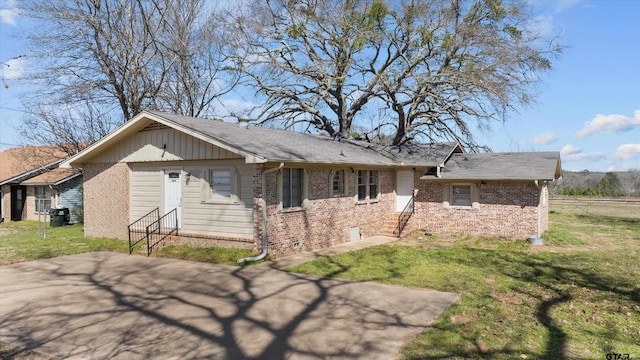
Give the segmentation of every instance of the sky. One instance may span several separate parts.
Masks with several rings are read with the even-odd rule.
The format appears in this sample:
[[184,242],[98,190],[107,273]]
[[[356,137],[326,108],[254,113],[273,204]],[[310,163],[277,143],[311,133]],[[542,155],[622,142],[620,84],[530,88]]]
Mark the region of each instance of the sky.
[[[542,83],[536,89],[536,102],[509,114],[504,123],[495,123],[489,131],[476,131],[478,143],[487,145],[494,151],[558,151],[561,155],[563,170],[622,171],[640,168],[640,0],[528,0],[534,2],[538,10],[537,21],[541,28],[550,32],[560,31],[560,42],[569,46],[562,55],[552,63],[553,69],[542,76]],[[29,51],[24,36],[36,24],[21,15],[18,0],[0,0],[0,73],[2,84],[0,88],[0,151],[24,143],[17,130],[25,110],[19,99],[29,88],[29,84],[20,80],[29,70],[27,66]],[[227,104],[242,104],[247,101],[246,97],[224,99]]]

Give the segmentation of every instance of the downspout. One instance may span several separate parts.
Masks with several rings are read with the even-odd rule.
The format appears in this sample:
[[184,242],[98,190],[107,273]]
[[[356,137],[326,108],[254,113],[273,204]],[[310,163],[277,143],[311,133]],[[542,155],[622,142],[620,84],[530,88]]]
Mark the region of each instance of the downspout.
[[249,261],[256,261],[264,259],[268,253],[267,225],[267,219],[266,186],[266,174],[274,172],[281,170],[285,166],[283,161],[278,167],[266,170],[262,172],[261,179],[261,188],[262,192],[261,203],[261,215],[262,239],[262,251],[259,255],[251,257],[242,258],[236,261],[239,265]]
[[535,180],[534,183],[539,192],[538,194],[539,196],[538,204],[536,208],[537,208],[537,232],[536,236],[539,237],[541,236],[541,210],[540,208],[542,203],[543,197],[542,188],[541,190],[540,184],[538,180]]

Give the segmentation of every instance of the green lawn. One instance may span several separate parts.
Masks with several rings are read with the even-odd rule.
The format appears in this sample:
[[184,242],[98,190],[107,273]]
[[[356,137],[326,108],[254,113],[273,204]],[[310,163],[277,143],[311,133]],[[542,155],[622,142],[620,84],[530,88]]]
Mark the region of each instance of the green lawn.
[[640,359],[640,218],[588,214],[552,205],[551,229],[545,236],[545,246],[533,247],[525,242],[484,238],[434,239],[415,234],[397,244],[376,247],[332,257],[324,257],[288,270],[298,272],[454,292],[461,295],[461,302],[452,306],[428,329],[404,347],[401,359],[475,358],[520,359],[604,359],[608,353],[624,353]]
[[43,228],[38,235],[38,223],[34,221],[23,221],[0,224],[0,265],[32,260],[96,251],[111,251],[128,252],[127,243],[120,240],[102,238],[88,239],[83,236],[83,226],[77,225],[58,227],[47,227],[46,232],[47,238],[43,238],[44,230]]
[[[46,227],[47,238],[43,237],[43,229],[38,234],[38,223],[34,221],[22,221],[0,224],[0,265],[4,265],[18,262],[97,251],[113,251],[128,253],[128,242],[116,239],[102,238],[84,238],[82,225],[76,225],[60,227]],[[184,246],[168,246],[162,249],[154,251],[151,256],[173,258],[196,261],[234,265],[239,258],[255,255],[256,254],[248,250],[219,248],[191,248]],[[140,250],[142,244],[138,244],[136,253],[147,253]]]

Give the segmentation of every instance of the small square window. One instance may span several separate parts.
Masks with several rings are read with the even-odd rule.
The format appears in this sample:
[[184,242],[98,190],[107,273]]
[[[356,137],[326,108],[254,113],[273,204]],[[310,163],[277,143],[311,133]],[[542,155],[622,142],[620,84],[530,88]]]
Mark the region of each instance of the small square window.
[[35,187],[35,212],[47,212],[51,206],[51,194],[50,190],[48,186],[44,186],[40,187]]
[[232,192],[232,176],[231,171],[227,170],[212,170],[210,173],[210,177],[211,195],[212,199],[230,199]]
[[451,205],[456,206],[472,206],[471,185],[452,185]]

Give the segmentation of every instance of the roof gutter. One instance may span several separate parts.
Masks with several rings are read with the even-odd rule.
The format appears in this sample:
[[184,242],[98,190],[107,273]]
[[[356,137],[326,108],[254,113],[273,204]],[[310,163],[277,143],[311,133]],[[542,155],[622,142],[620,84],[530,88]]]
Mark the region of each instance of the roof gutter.
[[261,200],[261,207],[262,217],[261,221],[262,231],[261,235],[262,241],[262,251],[259,255],[251,257],[242,258],[236,261],[239,265],[249,261],[256,261],[264,259],[268,253],[267,223],[267,219],[266,186],[266,174],[275,172],[280,170],[285,166],[284,162],[281,162],[279,166],[275,168],[269,169],[262,172],[261,187],[262,187]]

